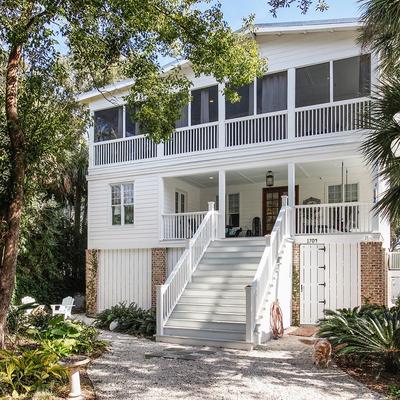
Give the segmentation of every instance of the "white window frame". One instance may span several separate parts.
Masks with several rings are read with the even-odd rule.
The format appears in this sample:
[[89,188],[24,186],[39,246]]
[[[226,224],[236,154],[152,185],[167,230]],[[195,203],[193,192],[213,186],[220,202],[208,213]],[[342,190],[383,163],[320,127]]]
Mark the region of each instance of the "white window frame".
[[180,205],[181,196],[183,195],[184,197],[184,213],[187,212],[188,208],[188,196],[187,192],[184,191],[176,188],[174,191],[174,200],[173,198],[174,204],[174,211],[179,214],[183,212],[180,211],[176,212],[176,194],[177,192],[179,197],[178,200],[178,205]]
[[[353,182],[355,183],[348,183],[343,185],[345,188],[345,193],[344,200],[345,204],[351,202],[346,200],[346,185],[348,186],[357,185],[357,200],[355,201],[351,201],[352,202],[359,202],[360,200],[360,186],[358,182]],[[342,187],[342,184],[330,184],[328,185],[327,186],[327,203],[329,204],[342,203],[343,198],[343,194],[342,196],[340,200],[340,201],[331,203],[329,200],[329,188],[334,186],[338,186]]]
[[[128,226],[133,226],[135,223],[135,186],[134,182],[124,182],[122,183],[116,183],[110,184],[110,222],[111,226],[115,227]],[[125,197],[124,186],[128,185],[132,185],[133,196],[133,202],[125,203]],[[125,206],[133,206],[133,223],[125,223]],[[120,224],[113,224],[113,208],[119,206],[120,208],[121,221]],[[113,187],[120,187],[120,201],[119,205],[113,205]]]
[[[230,215],[235,214],[239,214],[239,227],[240,225],[240,218],[241,212],[240,207],[241,205],[240,192],[234,192],[236,193],[231,193],[227,194],[226,199],[227,203],[226,210],[227,210],[226,215],[226,220],[229,225]],[[231,195],[237,195],[239,199],[239,203],[238,212],[231,212],[230,207],[229,196],[233,196]]]

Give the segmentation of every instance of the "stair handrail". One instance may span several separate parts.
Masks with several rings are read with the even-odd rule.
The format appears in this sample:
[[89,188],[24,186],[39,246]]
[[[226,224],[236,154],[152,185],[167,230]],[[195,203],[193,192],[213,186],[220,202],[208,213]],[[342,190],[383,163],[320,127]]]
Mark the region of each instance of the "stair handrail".
[[191,280],[193,274],[211,241],[216,240],[218,225],[218,214],[215,210],[215,202],[208,202],[208,211],[202,222],[191,239],[189,240],[187,248],[183,253],[164,284],[157,286],[157,305],[156,309],[157,319],[157,335],[159,336],[163,334],[164,325],[168,319],[182,294],[186,286]]
[[279,258],[282,247],[286,239],[291,236],[291,232],[292,222],[290,216],[290,209],[288,206],[288,196],[282,196],[282,206],[271,232],[269,246],[266,246],[263,253],[252,283],[245,288],[246,292],[246,342],[253,342],[253,337],[257,319],[261,313],[268,291],[268,289],[272,281],[274,268]]

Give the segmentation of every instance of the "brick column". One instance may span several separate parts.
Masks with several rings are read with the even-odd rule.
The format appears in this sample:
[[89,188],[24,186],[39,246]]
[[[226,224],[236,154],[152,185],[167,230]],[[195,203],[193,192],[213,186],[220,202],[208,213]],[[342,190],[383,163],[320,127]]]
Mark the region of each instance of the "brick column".
[[385,260],[385,252],[381,242],[360,242],[361,264],[361,304],[370,303],[382,305],[387,305],[387,287],[388,283],[387,268]]
[[86,252],[86,308],[86,316],[95,316],[97,313],[97,303],[98,281],[98,250],[91,249],[87,249]]
[[156,286],[164,284],[166,279],[167,267],[167,248],[152,248],[152,262],[151,266],[152,270],[151,287],[151,300],[152,308],[155,308],[157,300],[156,297]]
[[294,242],[293,247],[293,255],[292,278],[292,320],[291,324],[294,326],[300,326],[300,244],[295,244]]

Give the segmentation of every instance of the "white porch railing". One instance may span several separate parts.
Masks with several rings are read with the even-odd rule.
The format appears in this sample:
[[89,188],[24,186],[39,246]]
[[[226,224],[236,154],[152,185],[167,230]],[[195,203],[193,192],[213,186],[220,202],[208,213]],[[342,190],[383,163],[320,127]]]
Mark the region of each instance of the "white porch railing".
[[212,122],[214,123],[203,124],[199,126],[180,128],[173,133],[169,141],[164,143],[164,155],[167,156],[185,153],[190,153],[200,151],[209,151],[218,148],[218,122]]
[[218,217],[217,213],[214,209],[214,202],[209,202],[209,210],[203,220],[193,237],[189,242],[188,248],[184,252],[166,281],[164,285],[157,286],[157,335],[162,335],[164,326],[174,308],[183,292],[186,286],[190,281],[192,275],[211,241],[216,238],[217,231]]
[[297,108],[295,114],[295,125],[296,129],[295,134],[296,137],[305,137],[338,132],[351,131],[359,129],[367,128],[367,114],[370,108],[370,100],[366,98],[360,99],[348,100],[315,106]]
[[167,214],[162,214],[162,227],[161,240],[171,240],[188,239],[192,238],[194,234],[197,230],[200,225],[207,214],[207,211],[202,211],[198,212],[181,213]]
[[389,265],[389,269],[394,270],[400,270],[400,252],[398,251],[396,252],[389,252],[389,260],[388,258]]
[[287,196],[282,196],[282,206],[277,218],[270,236],[270,246],[265,248],[254,278],[251,285],[246,287],[246,342],[254,343],[254,332],[257,321],[262,312],[262,309],[272,281],[274,268],[279,259],[285,240],[291,236],[291,228],[290,209],[288,206],[288,200]]
[[296,212],[296,229],[295,231],[297,235],[318,234],[334,234],[357,233],[367,233],[372,232],[372,218],[371,214],[372,204],[366,203],[355,203],[337,203],[309,205],[301,205],[295,206]]
[[225,122],[225,136],[226,146],[228,147],[283,140],[287,138],[287,111],[277,112],[229,120]]
[[94,152],[93,154],[94,158],[93,162],[95,166],[99,165],[103,165],[133,161],[157,157],[157,145],[153,142],[144,136],[136,136],[134,137],[124,138],[103,142],[98,142],[93,144],[94,148]]

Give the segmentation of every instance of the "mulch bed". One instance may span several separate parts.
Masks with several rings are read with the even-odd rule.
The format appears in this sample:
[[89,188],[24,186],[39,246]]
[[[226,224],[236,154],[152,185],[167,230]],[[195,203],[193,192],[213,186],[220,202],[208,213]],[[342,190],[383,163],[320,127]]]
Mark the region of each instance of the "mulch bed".
[[384,395],[388,395],[388,390],[390,385],[400,385],[400,374],[394,374],[388,373],[383,371],[380,375],[376,376],[379,370],[376,365],[370,364],[366,364],[361,368],[357,366],[353,365],[349,365],[348,362],[341,358],[336,358],[335,361],[338,366],[346,373],[354,379],[358,381],[372,390],[373,390]]

